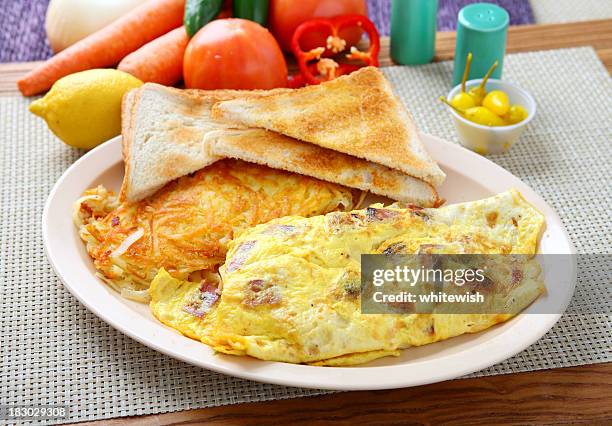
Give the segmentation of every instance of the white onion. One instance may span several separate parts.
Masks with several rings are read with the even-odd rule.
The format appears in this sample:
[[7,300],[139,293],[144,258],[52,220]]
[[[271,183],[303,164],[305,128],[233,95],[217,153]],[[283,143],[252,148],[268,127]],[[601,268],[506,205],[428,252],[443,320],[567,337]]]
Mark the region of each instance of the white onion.
[[134,8],[148,0],[51,0],[47,12],[45,26],[50,45],[55,53],[60,51],[104,27]]
[[144,230],[141,228],[137,228],[139,229],[131,234],[111,253],[111,257],[116,257],[120,256],[128,250],[130,246],[138,240],[144,235]]

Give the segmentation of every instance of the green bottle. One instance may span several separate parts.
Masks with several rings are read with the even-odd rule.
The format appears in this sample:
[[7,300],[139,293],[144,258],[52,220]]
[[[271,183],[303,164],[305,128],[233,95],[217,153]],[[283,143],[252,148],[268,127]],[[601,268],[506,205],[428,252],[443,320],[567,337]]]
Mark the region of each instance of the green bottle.
[[247,19],[258,23],[265,27],[267,23],[269,4],[269,0],[233,0],[233,17],[238,18]]
[[391,15],[391,57],[397,63],[405,65],[415,65],[428,63],[433,59],[435,52],[436,26],[438,5],[438,0],[392,0]]
[[472,61],[468,80],[482,78],[495,61],[498,61],[498,65],[490,78],[500,79],[501,77],[506,46],[507,31],[509,23],[509,16],[506,10],[494,4],[486,3],[475,3],[461,9],[458,16],[453,76],[453,87],[461,82],[468,53],[472,52]]

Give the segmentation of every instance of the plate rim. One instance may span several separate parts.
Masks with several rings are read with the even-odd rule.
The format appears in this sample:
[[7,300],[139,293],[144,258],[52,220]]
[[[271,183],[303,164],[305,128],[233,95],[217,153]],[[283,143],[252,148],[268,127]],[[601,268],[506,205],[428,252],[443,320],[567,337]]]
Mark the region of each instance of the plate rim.
[[[529,337],[519,339],[520,343],[509,349],[505,346],[502,351],[493,356],[486,344],[478,344],[467,350],[445,356],[434,361],[440,363],[431,375],[424,377],[406,377],[399,372],[387,370],[413,369],[424,363],[429,364],[432,360],[413,361],[408,365],[403,364],[369,367],[322,367],[257,360],[264,368],[246,369],[233,369],[231,361],[226,367],[223,361],[217,363],[194,359],[151,338],[135,331],[133,326],[98,308],[98,306],[86,297],[82,296],[78,288],[65,280],[64,267],[50,249],[50,212],[58,193],[67,179],[92,157],[108,154],[104,152],[120,148],[121,136],[117,136],[85,154],[66,169],[51,190],[44,206],[42,217],[42,232],[44,251],[49,262],[60,281],[77,300],[96,316],[119,331],[142,344],[168,356],[205,369],[232,376],[255,381],[279,385],[318,389],[343,390],[375,390],[417,386],[456,378],[489,367],[513,356],[535,343],[553,327],[563,314],[528,314],[539,316],[540,322],[536,332],[532,332]],[[470,151],[461,146],[432,135],[420,133],[424,140],[430,139],[442,144],[446,148],[459,150],[472,161],[483,162],[489,167],[493,166],[508,178],[515,181],[521,193],[530,192],[529,198],[536,197],[546,208],[545,216],[554,219],[569,249],[570,255],[576,252],[571,240],[558,215],[552,207],[525,183],[502,167],[488,159]],[[457,368],[454,358],[463,357],[466,351],[483,357]],[[323,378],[313,378],[313,369],[324,371]],[[576,276],[576,268],[573,264],[572,296],[575,290]],[[359,380],[350,377],[356,370],[363,379]],[[526,314],[520,314],[507,323],[518,320]],[[385,380],[380,381],[371,379],[383,377],[384,373]],[[567,308],[571,297],[568,298],[563,310]],[[499,341],[504,333],[493,338]],[[282,374],[277,375],[273,374],[276,370]],[[160,327],[167,327],[160,323]],[[203,343],[193,341],[199,345]]]

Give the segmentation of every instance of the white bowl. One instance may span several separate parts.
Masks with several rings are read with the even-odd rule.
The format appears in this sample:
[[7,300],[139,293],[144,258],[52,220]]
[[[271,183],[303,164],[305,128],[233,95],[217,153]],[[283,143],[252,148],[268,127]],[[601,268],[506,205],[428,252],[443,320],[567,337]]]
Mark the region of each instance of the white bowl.
[[[481,125],[468,120],[461,116],[449,106],[448,109],[451,113],[462,145],[482,155],[503,153],[508,151],[514,142],[519,138],[535,115],[536,111],[536,103],[532,96],[525,90],[508,82],[490,78],[486,85],[487,92],[494,90],[503,90],[508,96],[511,104],[520,104],[527,110],[528,116],[525,120],[513,125],[494,127]],[[461,89],[461,85],[456,85],[446,97],[449,102]],[[466,89],[480,85],[483,79],[477,79],[466,82]]]

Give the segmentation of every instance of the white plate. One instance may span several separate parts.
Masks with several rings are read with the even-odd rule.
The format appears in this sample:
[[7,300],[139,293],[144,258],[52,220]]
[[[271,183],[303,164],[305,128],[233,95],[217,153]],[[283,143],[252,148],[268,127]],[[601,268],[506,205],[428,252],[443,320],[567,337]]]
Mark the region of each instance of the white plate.
[[[72,221],[72,205],[87,188],[102,184],[115,190],[119,188],[123,175],[120,140],[119,136],[89,152],[72,165],[57,182],[50,194],[43,213],[43,237],[46,251],[51,264],[69,291],[90,310],[109,324],[138,341],[165,354],[192,364],[229,375],[265,382],[293,386],[345,390],[384,389],[420,385],[455,378],[493,365],[519,352],[535,342],[555,324],[561,314],[523,314],[506,323],[477,334],[466,335],[422,347],[403,350],[401,357],[381,359],[358,367],[331,368],[263,361],[250,358],[216,354],[207,346],[184,336],[157,321],[146,306],[123,298],[96,277],[94,267]],[[575,253],[570,241],[557,215],[535,192],[517,178],[492,162],[461,147],[428,135],[422,136],[429,151],[448,175],[446,182],[440,189],[441,196],[451,203],[481,199],[514,187],[546,216],[547,228],[540,242],[540,253]],[[528,310],[532,310],[552,296],[560,300],[564,310],[573,293],[575,281],[575,264],[567,265],[566,277],[572,277],[564,287],[552,286],[545,276],[548,294],[537,300]]]

